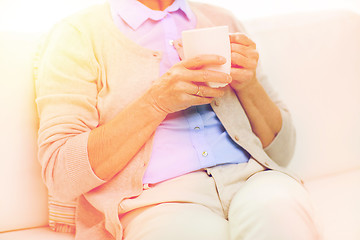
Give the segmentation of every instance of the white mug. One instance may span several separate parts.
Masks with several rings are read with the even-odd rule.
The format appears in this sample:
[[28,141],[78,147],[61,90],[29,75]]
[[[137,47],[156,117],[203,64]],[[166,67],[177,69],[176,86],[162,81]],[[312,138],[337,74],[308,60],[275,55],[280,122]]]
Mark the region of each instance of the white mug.
[[[184,53],[184,59],[192,58],[198,55],[207,54],[214,54],[222,56],[226,58],[226,63],[222,65],[217,65],[206,67],[206,69],[223,72],[229,74],[231,69],[231,52],[228,26],[221,26],[217,27],[203,28],[198,29],[188,30],[182,32],[182,41]],[[221,83],[209,82],[208,85],[214,88],[223,87],[227,85],[226,83]]]

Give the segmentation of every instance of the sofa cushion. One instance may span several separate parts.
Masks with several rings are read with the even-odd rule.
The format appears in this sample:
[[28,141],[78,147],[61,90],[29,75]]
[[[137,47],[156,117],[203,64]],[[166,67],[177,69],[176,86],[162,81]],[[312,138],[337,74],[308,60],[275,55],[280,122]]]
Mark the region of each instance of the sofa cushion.
[[41,34],[32,34],[0,32],[0,68],[1,76],[0,85],[1,93],[0,144],[1,159],[0,164],[0,190],[6,194],[1,194],[1,199],[0,210],[1,214],[0,223],[0,232],[3,231],[47,225],[47,192],[41,178],[41,174],[40,165],[37,161],[37,147],[36,140],[38,124],[34,99],[34,85],[32,79],[32,58]]
[[360,181],[360,168],[341,173],[327,176],[320,179],[304,182],[310,194],[316,208],[319,217],[320,223],[319,227],[323,233],[324,239],[327,240],[356,240],[360,239],[360,230],[359,226],[360,220],[360,189],[359,185]]
[[54,232],[47,227],[43,227],[41,228],[37,228],[22,230],[15,231],[4,233],[0,233],[0,239],[3,240],[74,240],[74,235],[70,233],[60,233]]
[[245,26],[257,44],[260,54],[260,59],[266,74],[270,75],[270,80],[290,109],[297,129],[297,144],[294,158],[289,167],[305,179],[310,179],[333,173],[355,168],[360,166],[360,109],[358,105],[360,101],[360,15],[346,11],[324,11],[326,12],[303,13],[265,18],[247,21]]

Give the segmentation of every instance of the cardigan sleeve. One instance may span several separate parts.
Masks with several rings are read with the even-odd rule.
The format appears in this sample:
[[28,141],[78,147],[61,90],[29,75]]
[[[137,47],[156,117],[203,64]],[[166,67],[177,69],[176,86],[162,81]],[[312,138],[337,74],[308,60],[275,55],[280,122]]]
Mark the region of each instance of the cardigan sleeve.
[[257,70],[257,77],[260,82],[273,102],[277,105],[280,111],[282,119],[282,125],[280,130],[273,140],[264,150],[271,159],[281,166],[285,167],[289,164],[293,155],[295,150],[296,140],[296,133],[290,113],[287,107],[280,98],[277,93],[272,87],[266,75],[264,75],[260,65]]
[[[275,137],[271,143],[264,150],[267,155],[279,165],[285,167],[289,164],[295,151],[296,139],[296,133],[291,116],[289,110],[272,86],[268,78],[264,73],[261,67],[261,64],[259,63],[256,74],[258,80],[264,88],[271,100],[276,104],[280,111],[282,119],[282,126],[279,132]],[[239,21],[233,16],[232,19],[231,29],[235,32],[240,32],[247,33],[246,29],[243,24]],[[261,51],[260,54],[261,57]]]
[[90,42],[76,27],[64,21],[56,26],[50,33],[40,49],[38,67],[36,78],[36,101],[40,122],[38,136],[38,152],[39,160],[42,166],[42,176],[50,194],[61,200],[72,200],[105,182],[97,177],[90,166],[87,149],[87,144],[90,131],[98,126],[97,95],[98,72],[96,60],[92,53]]

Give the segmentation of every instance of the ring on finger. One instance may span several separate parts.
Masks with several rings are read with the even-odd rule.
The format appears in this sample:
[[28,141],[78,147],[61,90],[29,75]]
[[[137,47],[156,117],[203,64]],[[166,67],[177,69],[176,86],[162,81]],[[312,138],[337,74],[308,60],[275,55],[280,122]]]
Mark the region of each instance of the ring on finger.
[[201,96],[200,87],[198,84],[198,89],[195,95],[200,96]]

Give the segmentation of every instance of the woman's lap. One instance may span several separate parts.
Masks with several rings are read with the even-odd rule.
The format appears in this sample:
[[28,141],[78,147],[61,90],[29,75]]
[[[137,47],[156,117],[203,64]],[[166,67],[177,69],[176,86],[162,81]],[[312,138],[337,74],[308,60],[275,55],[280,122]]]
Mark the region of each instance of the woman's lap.
[[[311,203],[307,194],[302,185],[287,175],[276,171],[260,171],[256,165],[247,165],[247,167],[238,166],[239,170],[228,165],[218,169],[211,174],[199,173],[191,174],[159,185],[149,190],[145,190],[145,194],[137,199],[130,200],[123,205],[130,210],[120,216],[120,221],[124,227],[124,240],[163,240],[190,239],[225,240],[229,239],[236,240],[261,240],[265,239],[288,240],[290,235],[292,239],[318,239],[314,219]],[[247,173],[240,177],[229,177],[237,174],[237,170]],[[295,233],[297,238],[293,238]]]
[[186,203],[162,203],[154,206],[147,207],[134,211],[130,214],[125,215],[121,220],[124,228],[124,240],[163,240],[167,239],[176,240],[198,240],[200,239],[215,240],[229,239],[228,223],[225,219],[204,206],[198,204]]

